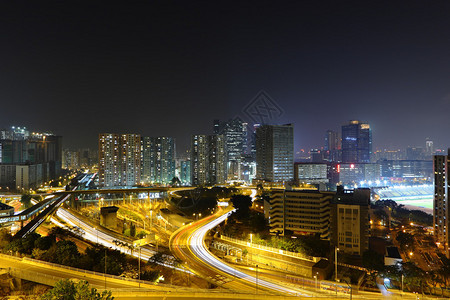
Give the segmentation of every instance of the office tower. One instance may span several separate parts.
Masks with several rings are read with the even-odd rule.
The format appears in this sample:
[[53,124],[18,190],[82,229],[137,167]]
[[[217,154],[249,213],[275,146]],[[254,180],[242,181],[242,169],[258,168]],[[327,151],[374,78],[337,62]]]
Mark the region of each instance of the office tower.
[[256,153],[257,175],[257,179],[269,182],[284,182],[293,180],[294,153],[293,140],[293,124],[288,124],[286,125],[262,125],[256,129]]
[[310,150],[311,162],[314,163],[320,163],[324,162],[324,152],[319,149],[312,149]]
[[220,134],[222,129],[222,125],[220,121],[221,120],[215,119],[213,122],[213,134]]
[[107,133],[99,135],[99,182],[101,186],[111,187],[114,186],[132,186],[140,183],[141,161],[141,145],[140,136],[136,134],[110,134]]
[[169,184],[175,176],[175,143],[173,138],[169,137],[142,137],[141,164],[141,178],[142,182],[147,184],[152,183],[165,184]]
[[321,239],[327,239],[329,236],[330,202],[333,198],[335,192],[320,192],[316,190],[298,190],[292,191],[275,189],[271,192],[270,201],[269,217],[270,233],[284,236],[288,230],[291,234],[310,235],[319,234]]
[[426,153],[429,157],[430,156],[434,154],[434,146],[433,141],[432,141],[428,139],[426,141]]
[[372,139],[370,126],[368,123],[355,120],[351,120],[347,125],[342,125],[342,162],[347,163],[369,163],[371,159],[372,147]]
[[449,231],[449,195],[450,189],[448,177],[450,174],[450,160],[448,155],[436,155],[433,157],[434,171],[434,184],[435,186],[434,191],[433,214],[433,218],[434,234],[436,242],[442,247],[447,258],[450,258]]
[[334,162],[340,161],[340,153],[341,145],[340,138],[338,132],[331,130],[327,130],[325,136],[325,146],[324,144],[325,157],[324,157],[327,161]]
[[338,186],[336,194],[331,203],[331,241],[332,245],[338,247],[340,251],[353,255],[361,255],[368,249],[369,239],[369,215],[370,193],[370,189],[363,189],[345,190],[342,186]]
[[182,160],[180,164],[180,180],[182,185],[191,185],[191,164],[190,160]]
[[421,147],[407,147],[406,150],[406,160],[423,160],[424,158],[424,149]]
[[327,151],[337,150],[340,149],[340,142],[339,137],[337,132],[332,130],[327,130],[326,133],[325,137],[325,141],[324,150]]
[[227,169],[228,179],[232,180],[241,179],[243,157],[245,153],[247,146],[247,124],[240,119],[238,118],[221,123],[217,120],[214,121],[214,134],[220,134],[224,135],[225,139],[225,145],[227,156]]
[[193,135],[191,139],[191,185],[204,185],[209,184],[209,185],[226,183],[226,169],[227,161],[224,135]]

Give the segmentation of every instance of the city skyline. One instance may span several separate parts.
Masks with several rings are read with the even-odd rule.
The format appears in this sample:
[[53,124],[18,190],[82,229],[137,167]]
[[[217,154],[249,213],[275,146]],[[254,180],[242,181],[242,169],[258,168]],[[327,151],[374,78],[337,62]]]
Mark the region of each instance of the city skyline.
[[[213,119],[226,120],[241,116],[246,123],[252,121],[246,109],[262,89],[267,93],[280,110],[268,123],[273,124],[293,123],[295,127],[295,150],[316,148],[323,145],[323,137],[326,130],[339,130],[340,126],[353,119],[365,121],[372,125],[374,148],[404,148],[408,146],[422,146],[426,138],[433,140],[436,147],[446,147],[448,125],[445,114],[449,108],[449,91],[446,81],[450,74],[448,54],[450,44],[441,33],[450,30],[450,21],[446,17],[450,7],[442,0],[433,5],[420,1],[407,2],[341,3],[328,1],[319,3],[296,3],[286,2],[281,5],[269,2],[230,4],[220,7],[215,4],[203,2],[181,3],[177,5],[159,4],[102,7],[94,4],[60,6],[49,4],[4,4],[0,18],[3,65],[0,89],[2,127],[14,125],[52,131],[64,137],[64,147],[96,148],[97,135],[102,132],[138,133],[145,136],[174,136],[181,151],[188,148],[191,134],[210,134]],[[75,120],[69,117],[74,112],[78,114]]]

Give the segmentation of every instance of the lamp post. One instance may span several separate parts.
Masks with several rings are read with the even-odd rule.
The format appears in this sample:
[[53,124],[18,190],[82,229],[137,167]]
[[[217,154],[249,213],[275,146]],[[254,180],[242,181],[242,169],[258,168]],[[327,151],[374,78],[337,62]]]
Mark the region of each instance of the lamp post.
[[256,271],[256,275],[255,280],[256,278],[255,283],[255,293],[258,294],[258,266],[257,264],[255,269]]
[[105,291],[106,289],[106,280],[107,264],[107,250],[105,247],[105,270],[104,274],[105,284]]
[[153,216],[153,210],[150,210],[150,232],[152,229],[152,218],[153,220],[152,214]]
[[339,249],[336,245],[335,250],[335,280],[336,282],[340,281],[338,279],[338,253]]
[[403,288],[404,276],[402,273],[401,278],[401,293],[403,297]]
[[252,244],[252,233],[250,233],[250,244]]

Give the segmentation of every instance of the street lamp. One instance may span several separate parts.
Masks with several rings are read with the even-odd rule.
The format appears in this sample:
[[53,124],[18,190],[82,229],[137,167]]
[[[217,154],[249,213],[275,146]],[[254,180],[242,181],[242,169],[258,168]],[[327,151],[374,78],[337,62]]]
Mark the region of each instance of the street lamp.
[[250,233],[250,244],[252,244],[252,233]]
[[152,220],[153,210],[150,210],[150,216],[151,214],[150,219],[150,232],[152,229]]
[[317,290],[317,276],[315,275],[313,276],[315,280],[315,287]]
[[255,293],[258,294],[258,266],[257,264],[255,269],[256,271],[256,275],[255,279],[256,278],[255,282],[256,286],[255,284],[256,290],[255,288]]
[[[141,246],[142,245],[138,244],[139,252],[138,267],[138,271],[139,287],[140,289],[140,280],[141,270],[140,266],[141,258]],[[136,247],[136,244],[134,244],[134,247]]]
[[336,282],[340,281],[338,279],[338,253],[339,249],[336,245],[335,250],[335,280]]

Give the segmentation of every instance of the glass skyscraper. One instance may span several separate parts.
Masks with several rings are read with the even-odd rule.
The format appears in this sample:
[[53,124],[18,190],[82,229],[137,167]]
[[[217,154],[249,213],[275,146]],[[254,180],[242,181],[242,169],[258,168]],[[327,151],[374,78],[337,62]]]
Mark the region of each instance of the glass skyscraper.
[[257,179],[270,182],[281,182],[292,181],[294,176],[294,151],[293,128],[293,124],[288,124],[286,125],[262,125],[257,128],[256,133],[256,149]]
[[372,138],[370,126],[368,123],[355,120],[351,120],[348,124],[342,126],[342,163],[369,163],[371,159],[372,147]]

